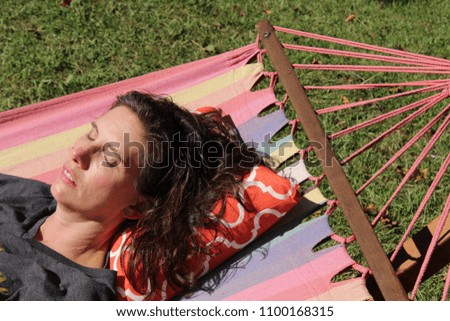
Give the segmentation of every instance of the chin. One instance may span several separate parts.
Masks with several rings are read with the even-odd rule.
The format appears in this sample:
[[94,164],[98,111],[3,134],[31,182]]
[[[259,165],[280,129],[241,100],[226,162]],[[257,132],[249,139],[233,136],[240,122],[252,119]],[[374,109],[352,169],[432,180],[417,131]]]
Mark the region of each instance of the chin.
[[68,201],[70,197],[69,192],[67,188],[60,178],[57,178],[52,184],[50,189],[51,193],[55,200],[59,203],[64,203]]

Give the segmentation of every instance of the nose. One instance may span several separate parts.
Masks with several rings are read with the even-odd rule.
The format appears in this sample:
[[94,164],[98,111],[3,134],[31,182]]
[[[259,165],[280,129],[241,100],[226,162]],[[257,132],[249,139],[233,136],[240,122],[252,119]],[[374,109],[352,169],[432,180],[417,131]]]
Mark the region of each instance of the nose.
[[89,169],[90,164],[92,155],[92,148],[87,145],[79,145],[77,144],[72,147],[71,154],[72,161],[81,169],[85,170]]

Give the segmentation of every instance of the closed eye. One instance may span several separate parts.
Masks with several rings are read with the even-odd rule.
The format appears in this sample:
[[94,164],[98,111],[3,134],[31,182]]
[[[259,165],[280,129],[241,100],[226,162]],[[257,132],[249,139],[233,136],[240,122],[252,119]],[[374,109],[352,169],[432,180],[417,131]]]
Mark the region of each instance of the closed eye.
[[118,150],[120,146],[120,144],[116,142],[110,142],[103,145],[102,150],[104,156],[104,161],[102,162],[105,167],[117,167],[122,162],[122,158]]
[[118,166],[118,162],[116,160],[112,161],[109,161],[107,157],[108,156],[104,156],[104,160],[103,165],[106,167],[116,167]]

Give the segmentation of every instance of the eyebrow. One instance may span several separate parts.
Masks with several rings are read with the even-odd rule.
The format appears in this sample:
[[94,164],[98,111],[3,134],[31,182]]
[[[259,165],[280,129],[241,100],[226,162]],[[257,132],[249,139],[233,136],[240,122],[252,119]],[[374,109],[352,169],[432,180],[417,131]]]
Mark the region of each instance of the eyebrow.
[[97,124],[95,122],[91,122],[91,126],[94,128],[97,133],[99,132]]

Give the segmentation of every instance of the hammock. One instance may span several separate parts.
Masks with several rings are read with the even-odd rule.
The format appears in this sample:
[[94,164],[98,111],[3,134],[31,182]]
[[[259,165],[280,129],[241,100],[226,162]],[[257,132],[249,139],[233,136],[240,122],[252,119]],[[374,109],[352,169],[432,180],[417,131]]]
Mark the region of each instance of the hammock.
[[[86,132],[90,122],[108,110],[117,95],[133,90],[172,95],[175,102],[192,110],[205,105],[217,106],[231,116],[245,142],[252,142],[261,152],[272,155],[281,174],[289,176],[304,186],[304,197],[287,217],[291,220],[263,236],[205,278],[202,289],[193,295],[191,299],[299,300],[316,299],[335,300],[367,300],[372,298],[366,287],[366,281],[371,281],[372,270],[355,262],[346,251],[347,245],[354,239],[353,235],[342,237],[334,233],[329,226],[329,219],[341,200],[326,200],[318,187],[324,179],[324,175],[310,175],[305,165],[313,146],[300,149],[294,142],[294,131],[298,123],[297,119],[289,120],[287,116],[288,95],[280,101],[275,93],[279,73],[266,70],[263,61],[265,50],[261,49],[258,40],[254,43],[226,53],[97,88],[0,113],[0,171],[8,174],[37,179],[49,183],[54,180],[60,167],[60,160],[77,138]],[[446,240],[438,237],[442,234],[449,209],[448,199],[439,220],[430,248],[442,249]],[[335,276],[349,269],[355,271],[349,280],[333,281]],[[326,238],[334,239],[339,244],[316,250],[317,245]],[[312,220],[299,224],[300,220],[315,212],[325,204],[329,204],[323,213],[314,215]],[[431,92],[439,85],[445,86],[445,81],[419,83]],[[434,182],[435,189],[448,167],[448,156]],[[396,252],[402,252],[411,231],[407,231],[403,241]],[[269,79],[269,85],[261,89],[255,89],[256,83]],[[401,108],[402,112],[427,105],[430,101],[421,102],[417,106]],[[448,276],[441,298],[446,299],[449,280]],[[431,254],[427,253],[423,267],[429,265]],[[279,137],[282,129],[290,126],[292,130]],[[423,280],[425,268],[421,268],[418,284]],[[261,112],[272,106],[278,106],[275,112],[271,109],[260,116]],[[441,73],[443,68],[432,67],[432,72]],[[414,71],[422,72],[423,67],[413,67]],[[439,67],[442,61],[429,58],[436,63]],[[219,285],[215,284],[218,276],[222,279]],[[445,98],[443,94],[432,101]],[[371,124],[379,122],[382,118],[373,120]],[[211,286],[216,290],[210,294]],[[384,298],[389,298],[382,290]]]

